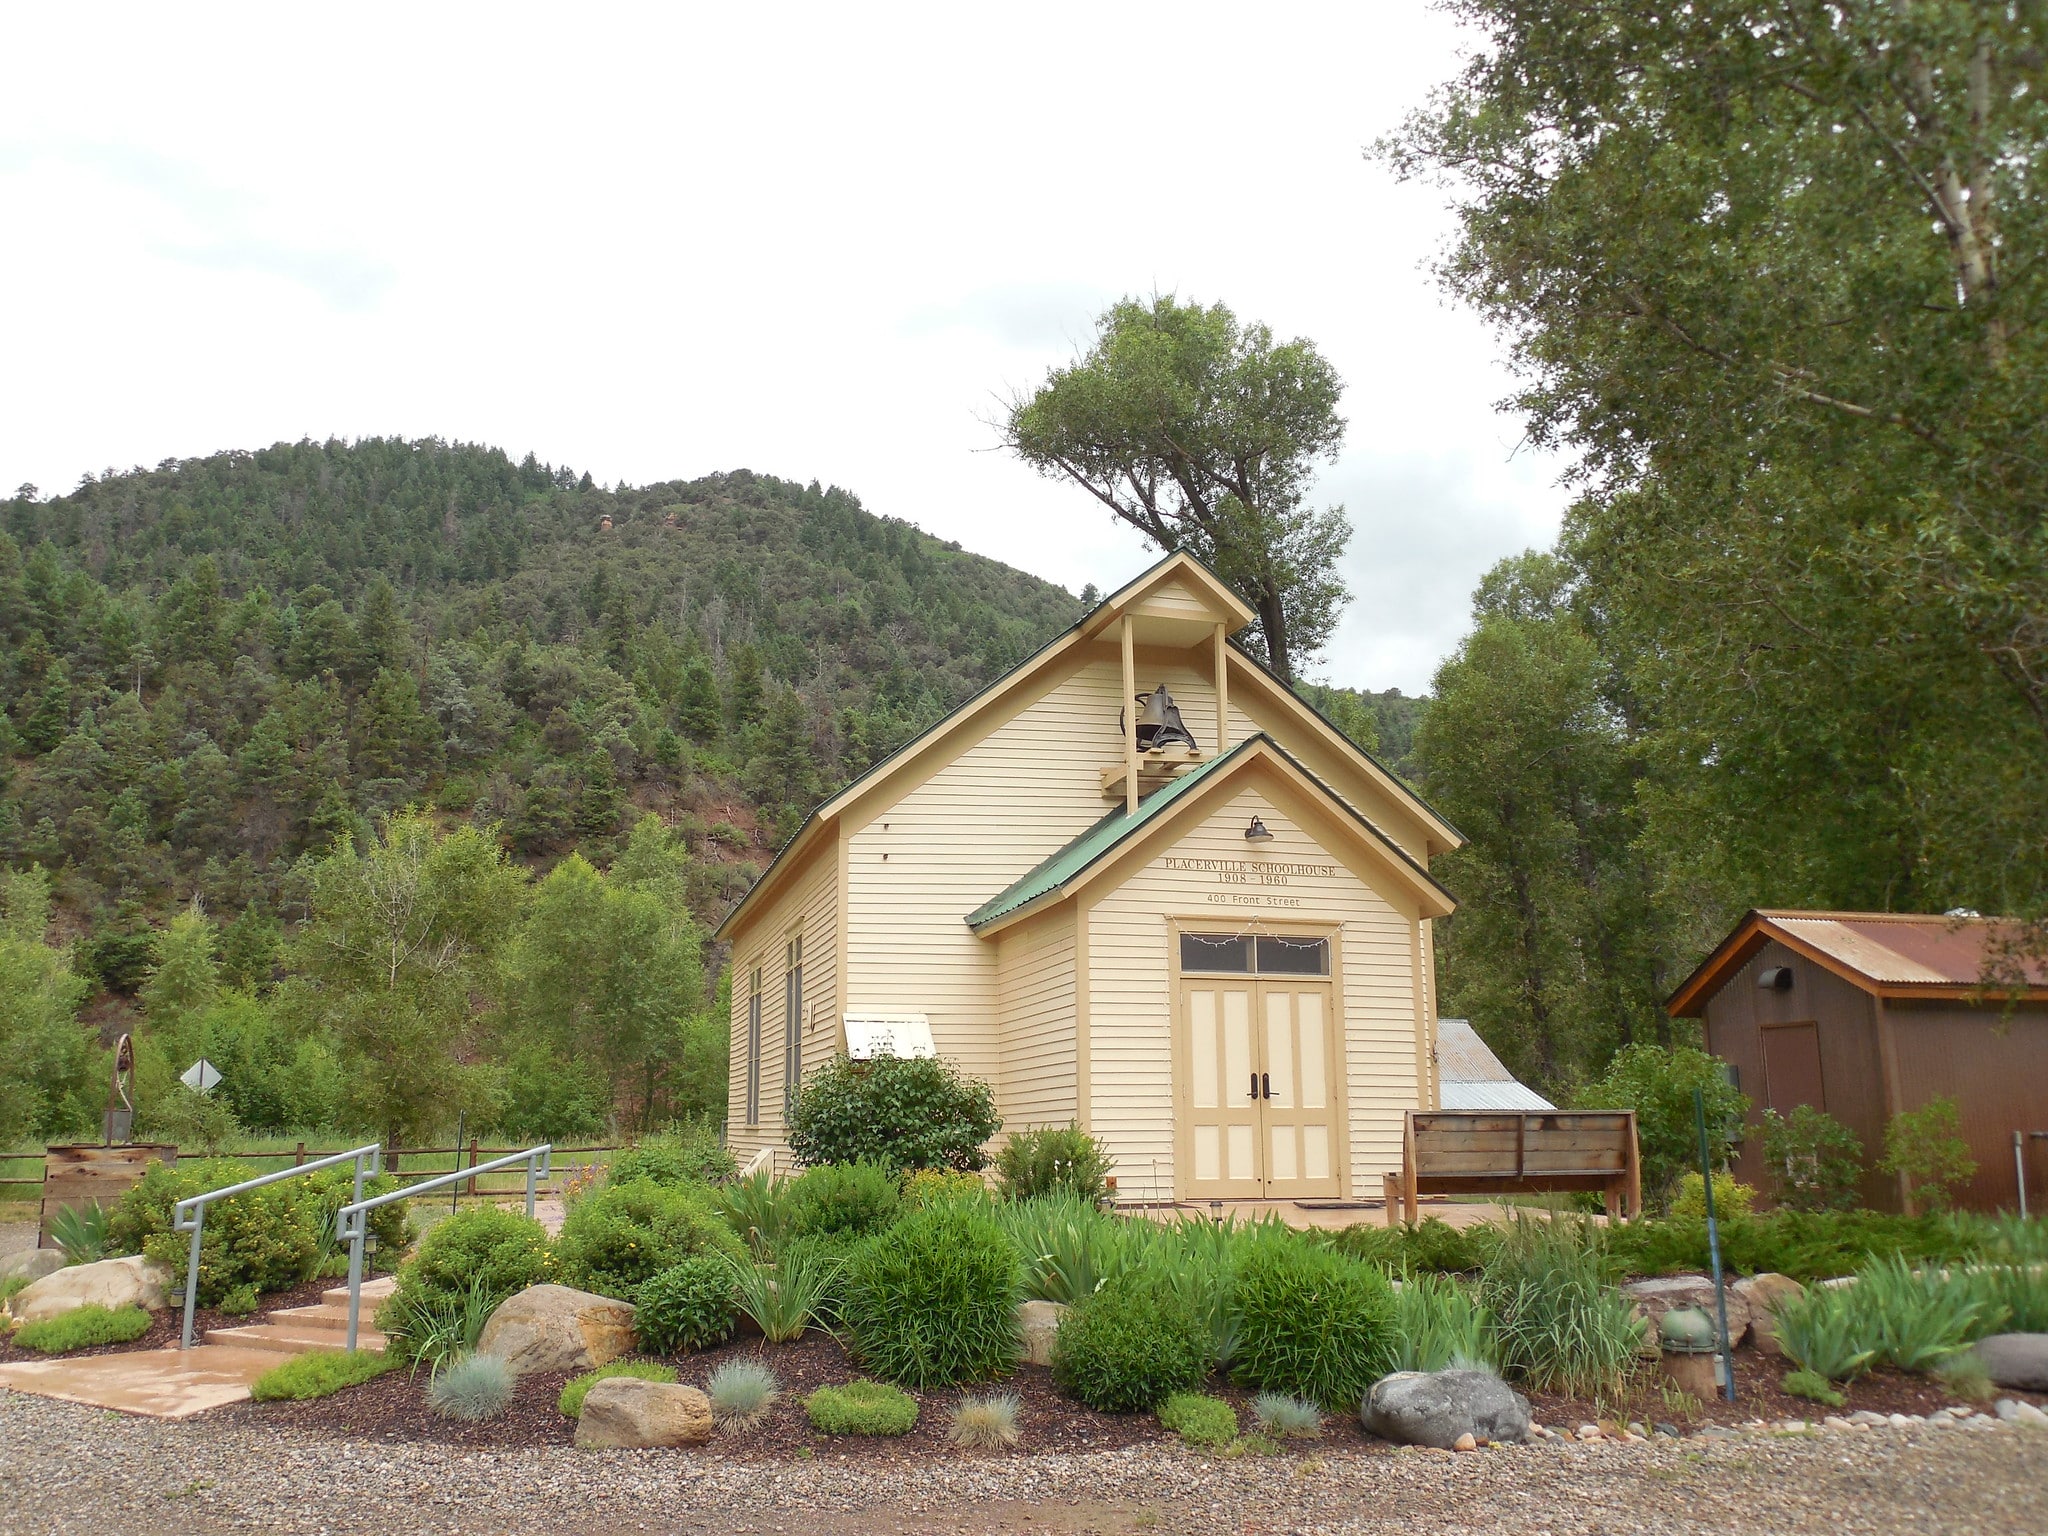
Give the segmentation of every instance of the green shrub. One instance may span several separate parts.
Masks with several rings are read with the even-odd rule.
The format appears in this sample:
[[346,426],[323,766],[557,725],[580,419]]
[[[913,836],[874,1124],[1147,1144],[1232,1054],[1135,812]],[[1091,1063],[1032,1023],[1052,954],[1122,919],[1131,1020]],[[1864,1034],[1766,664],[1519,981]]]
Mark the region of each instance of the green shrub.
[[564,1385],[558,1399],[558,1411],[569,1418],[580,1418],[585,1398],[593,1385],[602,1380],[619,1377],[673,1384],[678,1379],[675,1369],[665,1365],[647,1362],[618,1361],[574,1377]]
[[398,1361],[376,1352],[319,1350],[291,1357],[257,1377],[250,1387],[251,1397],[257,1401],[308,1400],[326,1397],[366,1382],[397,1366]]
[[1852,1209],[1857,1202],[1863,1171],[1864,1146],[1854,1132],[1830,1115],[1809,1105],[1798,1105],[1787,1117],[1767,1108],[1762,1115],[1762,1156],[1770,1177],[1772,1197],[1780,1208],[1811,1212]]
[[790,1121],[787,1140],[798,1161],[808,1166],[868,1160],[899,1170],[922,1168],[979,1169],[983,1164],[983,1145],[1001,1128],[990,1085],[963,1076],[942,1059],[880,1057],[857,1062],[840,1056],[808,1077],[800,1091]]
[[907,1171],[902,1180],[903,1204],[916,1210],[929,1206],[962,1202],[979,1203],[988,1199],[988,1187],[980,1174],[965,1170],[927,1168]]
[[[1757,1194],[1754,1188],[1737,1180],[1731,1172],[1715,1170],[1713,1185],[1716,1222],[1739,1219],[1749,1214]],[[1669,1216],[1676,1221],[1703,1223],[1706,1217],[1705,1181],[1697,1171],[1688,1171],[1680,1177],[1670,1199]]]
[[2048,1271],[2038,1262],[1992,1265],[1972,1270],[1965,1281],[1983,1305],[1975,1332],[1994,1331],[1992,1319],[1998,1319],[1995,1331],[2048,1332]]
[[853,1249],[846,1266],[839,1319],[846,1339],[862,1366],[885,1379],[921,1388],[1002,1377],[1014,1369],[1021,1342],[1015,1311],[1018,1294],[1018,1260],[1012,1244],[988,1215],[965,1205],[920,1210]]
[[[1871,1211],[1821,1212],[1778,1211],[1722,1223],[1720,1235],[1724,1264],[1735,1273],[1777,1272],[1805,1282],[1851,1274],[1870,1259],[1897,1253],[1915,1263],[1974,1259],[1993,1234],[1976,1224],[1929,1216],[1913,1217]],[[1617,1274],[1652,1275],[1703,1271],[1710,1263],[1704,1221],[1643,1220],[1607,1229],[1605,1247]]]
[[1217,1448],[1226,1445],[1237,1437],[1238,1427],[1236,1412],[1230,1403],[1220,1398],[1192,1392],[1177,1392],[1167,1397],[1157,1408],[1156,1415],[1162,1426],[1175,1433],[1187,1444]]
[[902,1212],[902,1195],[894,1173],[880,1163],[864,1161],[846,1164],[823,1164],[813,1167],[788,1184],[782,1195],[788,1206],[788,1231],[791,1236],[867,1237],[890,1226]]
[[1199,1386],[1212,1366],[1208,1335],[1186,1303],[1160,1282],[1138,1271],[1120,1275],[1077,1304],[1063,1321],[1054,1341],[1051,1370],[1061,1391],[1099,1412],[1124,1413],[1151,1410],[1172,1394]]
[[736,1316],[732,1262],[726,1254],[702,1253],[656,1274],[641,1285],[634,1317],[634,1335],[642,1348],[653,1353],[672,1354],[710,1349],[731,1337]]
[[1385,1373],[1393,1354],[1394,1297],[1383,1272],[1301,1239],[1274,1232],[1251,1244],[1237,1275],[1238,1340],[1232,1378],[1255,1389],[1287,1393],[1306,1398],[1333,1412],[1356,1411],[1370,1385]]
[[1835,1408],[1846,1406],[1846,1397],[1834,1387],[1826,1376],[1810,1370],[1800,1369],[1786,1373],[1780,1384],[1786,1393]]
[[554,1249],[558,1278],[566,1285],[624,1300],[635,1300],[639,1285],[688,1258],[708,1252],[740,1253],[740,1243],[700,1190],[685,1186],[666,1186],[644,1179],[620,1185],[611,1185],[579,1202],[565,1219]]
[[715,1129],[704,1123],[683,1121],[612,1156],[605,1175],[608,1183],[625,1184],[644,1178],[663,1185],[708,1184],[732,1178],[737,1174],[737,1164],[730,1150],[719,1143]]
[[811,1426],[820,1433],[871,1436],[895,1436],[907,1433],[916,1423],[918,1412],[916,1401],[898,1388],[873,1381],[859,1380],[842,1385],[818,1388],[804,1400]]
[[539,1221],[516,1212],[481,1204],[449,1217],[429,1230],[413,1259],[398,1270],[399,1291],[424,1300],[461,1299],[478,1287],[496,1300],[552,1278],[554,1269],[547,1232]]
[[1490,1316],[1465,1284],[1445,1274],[1410,1274],[1394,1297],[1394,1341],[1389,1366],[1391,1370],[1432,1372],[1450,1369],[1493,1369],[1495,1352]]
[[1988,1305],[1980,1289],[1968,1276],[1948,1276],[1933,1270],[1916,1270],[1896,1255],[1862,1267],[1852,1291],[1851,1310],[1862,1322],[1865,1339],[1875,1348],[1877,1359],[1905,1372],[1929,1373],[1963,1350],[1977,1332]]
[[506,1362],[495,1356],[474,1353],[445,1363],[430,1379],[426,1396],[431,1410],[440,1416],[475,1423],[503,1415],[509,1406],[517,1383]]
[[1954,1098],[1934,1097],[1916,1109],[1893,1116],[1886,1126],[1883,1156],[1879,1165],[1884,1172],[1904,1178],[1912,1203],[1925,1210],[1942,1211],[1951,1204],[1955,1191],[1975,1178],[1978,1166],[1961,1131],[1959,1108]]
[[[314,1277],[333,1248],[334,1215],[354,1194],[349,1170],[325,1170],[213,1202],[206,1208],[199,1271],[198,1302],[213,1307],[235,1289],[252,1286],[259,1292],[275,1292]],[[114,1207],[107,1221],[106,1246],[111,1253],[147,1255],[183,1274],[189,1258],[189,1236],[171,1229],[177,1201],[244,1181],[252,1175],[243,1165],[225,1159],[152,1166]],[[372,1213],[369,1229],[378,1236],[380,1252],[395,1262],[407,1251],[410,1226],[401,1201]],[[390,1175],[365,1180],[364,1195],[384,1193],[398,1186]]]
[[51,1354],[134,1341],[147,1333],[151,1325],[150,1314],[140,1307],[131,1305],[112,1310],[98,1305],[85,1305],[41,1321],[20,1324],[12,1336],[12,1342],[19,1347]]
[[1049,1127],[1012,1133],[997,1158],[998,1191],[1007,1199],[1025,1199],[1062,1192],[1092,1203],[1101,1201],[1108,1193],[1108,1179],[1114,1165],[1100,1141],[1072,1124],[1065,1128]]
[[1724,1164],[1735,1139],[1741,1135],[1750,1101],[1727,1081],[1721,1061],[1698,1049],[1641,1043],[1624,1046],[1613,1058],[1606,1072],[1580,1094],[1574,1108],[1635,1110],[1644,1194],[1653,1206],[1660,1206],[1681,1174],[1698,1164],[1699,1146],[1693,1097],[1696,1088],[1704,1094],[1712,1166]]
[[1391,1228],[1363,1223],[1332,1232],[1307,1234],[1310,1239],[1346,1256],[1378,1265],[1396,1274],[1435,1273],[1473,1273],[1481,1269],[1489,1249],[1490,1230],[1484,1223],[1468,1229],[1457,1228],[1433,1216]]
[[1524,1214],[1503,1225],[1500,1245],[1482,1276],[1479,1299],[1493,1317],[1497,1354],[1503,1374],[1540,1390],[1588,1399],[1616,1394],[1634,1368],[1645,1330],[1628,1301],[1612,1288],[1609,1261],[1602,1248],[1603,1230],[1584,1218],[1561,1215],[1544,1218]]
[[1136,1223],[1107,1213],[1070,1193],[1058,1193],[992,1206],[991,1215],[1013,1242],[1023,1262],[1022,1285],[1026,1296],[1070,1305],[1092,1294],[1107,1281],[1140,1264],[1155,1233],[1148,1223]]

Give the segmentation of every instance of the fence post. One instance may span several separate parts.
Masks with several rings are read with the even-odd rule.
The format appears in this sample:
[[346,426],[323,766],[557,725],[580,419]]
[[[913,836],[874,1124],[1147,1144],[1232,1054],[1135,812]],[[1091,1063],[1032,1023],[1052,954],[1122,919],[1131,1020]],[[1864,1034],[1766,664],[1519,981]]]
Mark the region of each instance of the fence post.
[[303,1139],[296,1144],[294,1166],[304,1166],[306,1148]]
[[[470,1141],[469,1152],[469,1165],[472,1170],[477,1166],[479,1159],[479,1139],[473,1136]],[[478,1195],[477,1179],[473,1175],[468,1181],[468,1193],[473,1200]]]

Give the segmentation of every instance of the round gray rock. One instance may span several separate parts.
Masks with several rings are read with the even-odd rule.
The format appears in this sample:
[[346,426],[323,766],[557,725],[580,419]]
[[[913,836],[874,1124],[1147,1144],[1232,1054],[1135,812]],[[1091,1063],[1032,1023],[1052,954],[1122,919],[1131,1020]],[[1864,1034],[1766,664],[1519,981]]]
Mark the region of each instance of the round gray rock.
[[1530,1425],[1529,1402],[1490,1371],[1451,1370],[1439,1372],[1399,1372],[1381,1379],[1368,1393],[1362,1412],[1364,1427],[1371,1433],[1394,1442],[1452,1450],[1461,1436],[1469,1434],[1477,1441],[1519,1442],[1527,1437]]
[[2048,1391],[2048,1333],[2007,1333],[1989,1336],[1977,1342],[1974,1349],[1992,1380],[1999,1385],[2020,1390]]

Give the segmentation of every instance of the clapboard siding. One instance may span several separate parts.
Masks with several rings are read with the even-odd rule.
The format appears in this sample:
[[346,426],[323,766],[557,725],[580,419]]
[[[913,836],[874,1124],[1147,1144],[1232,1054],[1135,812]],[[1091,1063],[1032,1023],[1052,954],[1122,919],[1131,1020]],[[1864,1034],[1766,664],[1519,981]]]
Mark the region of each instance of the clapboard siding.
[[[1334,877],[1296,883],[1270,894],[1300,900],[1299,907],[1217,905],[1209,900],[1219,889],[1211,875],[1166,868],[1167,857],[1243,859],[1243,830],[1254,813],[1275,833],[1275,855],[1298,861],[1338,857],[1322,851],[1315,835],[1265,792],[1250,787],[1224,802],[1200,824],[1095,903],[1089,919],[1091,1123],[1135,1184],[1148,1180],[1155,1165],[1169,1178],[1175,1153],[1173,1103],[1170,919],[1214,919],[1221,931],[1236,931],[1256,919],[1264,932],[1285,931],[1290,924],[1340,924],[1344,1075],[1350,1122],[1347,1170],[1353,1192],[1371,1189],[1378,1174],[1399,1166],[1402,1112],[1423,1105],[1418,1074],[1413,952],[1420,922],[1342,864]],[[1230,894],[1260,895],[1262,887],[1228,887]]]
[[[839,957],[837,953],[838,888],[835,849],[828,841],[811,859],[811,868],[794,881],[750,926],[733,959],[729,1048],[728,1143],[742,1164],[762,1147],[784,1147],[785,987],[789,938],[801,932],[803,941],[802,1067],[806,1074],[839,1050]],[[761,971],[762,1009],[762,1059],[759,1124],[750,1126],[745,1121],[747,1009],[751,975],[757,965]],[[788,1168],[786,1153],[778,1149],[777,1166]]]
[[1008,930],[998,940],[997,974],[1001,1009],[1001,1075],[998,1081],[999,1109],[1009,1130],[1071,1124],[1078,1116],[1074,913],[1070,906]]

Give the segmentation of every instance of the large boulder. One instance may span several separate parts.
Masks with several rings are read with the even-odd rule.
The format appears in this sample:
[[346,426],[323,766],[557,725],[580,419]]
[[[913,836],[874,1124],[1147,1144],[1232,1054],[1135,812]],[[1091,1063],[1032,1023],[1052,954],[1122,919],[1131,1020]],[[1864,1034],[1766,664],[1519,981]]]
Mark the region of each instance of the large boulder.
[[[1698,1275],[1683,1275],[1634,1281],[1622,1287],[1623,1294],[1634,1304],[1638,1315],[1646,1319],[1654,1336],[1664,1313],[1674,1310],[1695,1308],[1706,1313],[1709,1318],[1717,1318],[1715,1287],[1711,1278]],[[1725,1287],[1726,1293],[1729,1345],[1732,1349],[1741,1343],[1750,1325],[1751,1313],[1748,1303],[1730,1285]]]
[[21,1250],[0,1257],[0,1281],[19,1278],[25,1278],[33,1283],[65,1267],[68,1261],[62,1249],[37,1248]]
[[153,1310],[163,1310],[173,1277],[170,1267],[136,1255],[61,1268],[34,1282],[16,1295],[10,1308],[15,1318],[23,1322],[41,1321],[92,1303],[113,1310],[130,1304]]
[[1063,1320],[1069,1309],[1065,1304],[1041,1300],[1029,1300],[1018,1305],[1017,1314],[1022,1343],[1020,1359],[1035,1365],[1050,1366],[1053,1346]]
[[1401,1372],[1384,1377],[1369,1390],[1361,1415],[1366,1430],[1389,1441],[1451,1450],[1464,1435],[1475,1441],[1519,1442],[1527,1437],[1530,1425],[1529,1402],[1490,1371],[1449,1370],[1437,1372]]
[[539,1372],[574,1375],[609,1363],[631,1350],[634,1307],[628,1303],[554,1284],[532,1286],[511,1296],[492,1313],[479,1338],[477,1352],[498,1357],[515,1373]]
[[614,1376],[593,1384],[585,1398],[573,1443],[584,1449],[663,1447],[700,1444],[712,1438],[714,1424],[708,1396],[695,1387]]
[[1986,1337],[1975,1344],[1975,1352],[1991,1379],[2000,1386],[2026,1391],[2048,1391],[2048,1333],[2006,1333]]
[[1766,1272],[1737,1281],[1732,1292],[1741,1298],[1748,1313],[1750,1343],[1762,1354],[1772,1357],[1782,1356],[1777,1327],[1777,1309],[1785,1303],[1802,1297],[1806,1290],[1799,1282],[1781,1274]]

